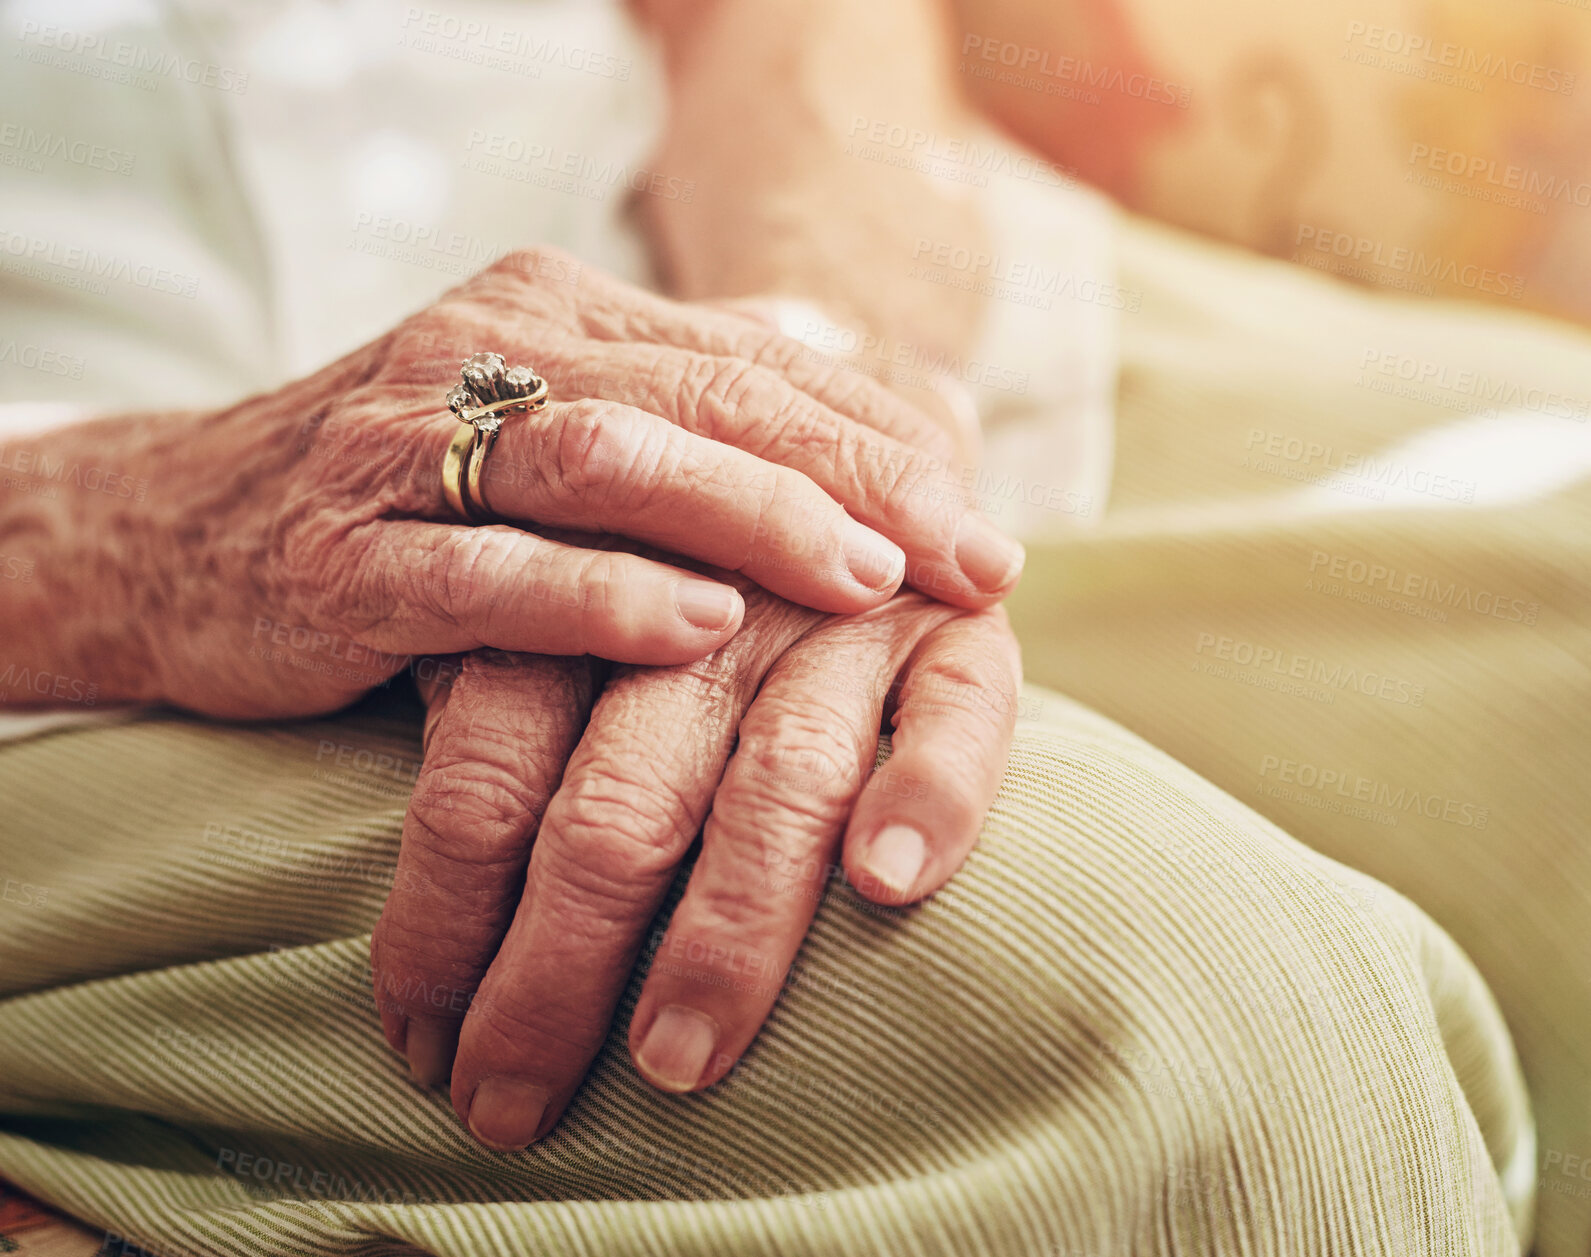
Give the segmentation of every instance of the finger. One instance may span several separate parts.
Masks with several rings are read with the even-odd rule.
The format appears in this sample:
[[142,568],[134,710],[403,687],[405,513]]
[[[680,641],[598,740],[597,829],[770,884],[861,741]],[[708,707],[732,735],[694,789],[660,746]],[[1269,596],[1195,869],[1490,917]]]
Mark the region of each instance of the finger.
[[656,954],[629,1030],[632,1057],[643,1076],[665,1090],[684,1092],[710,1085],[726,1074],[747,1048],[791,977],[794,960],[835,869],[843,827],[874,760],[886,690],[923,628],[957,612],[919,599],[901,598],[882,611],[823,628],[798,644],[774,666],[740,725],[738,746],[713,801],[697,863]]
[[453,1075],[453,1106],[477,1138],[493,1148],[521,1148],[553,1128],[606,1037],[616,1004],[679,864],[699,832],[745,705],[782,639],[739,648],[739,658],[726,668],[682,668],[663,673],[627,673],[609,683],[546,815],[528,869],[524,898],[464,1025]]
[[746,575],[770,591],[819,610],[851,613],[877,606],[895,592],[905,571],[905,556],[896,544],[854,519],[806,475],[727,444],[696,435],[655,415],[609,400],[591,399],[552,405],[536,415],[509,418],[487,463],[482,492],[489,510],[499,517],[621,535]]
[[548,365],[549,380],[561,375],[560,388],[599,389],[608,398],[660,416],[682,428],[803,473],[860,520],[899,545],[907,553],[907,580],[912,586],[943,601],[970,608],[989,606],[1010,591],[1020,575],[1024,551],[973,507],[961,474],[949,462],[869,430],[795,387],[775,371],[739,359],[647,345],[613,343],[600,349],[601,372],[581,370],[582,352],[570,348],[565,359]]
[[589,654],[618,661],[667,666],[700,658],[719,648],[736,633],[744,613],[744,599],[734,587],[627,552],[580,548],[505,526],[465,527],[414,521],[368,524],[344,544],[357,555],[340,610],[343,617],[371,626],[361,637],[377,650],[409,654],[462,652],[480,647],[552,655]]
[[418,677],[428,702],[424,759],[407,812],[393,887],[372,936],[371,961],[377,1002],[387,1042],[407,1059],[417,1084],[434,1087],[449,1078],[459,1025],[513,915],[537,825],[578,739],[590,706],[595,679],[589,662],[478,652],[458,658],[420,661],[433,666]]
[[798,388],[851,419],[909,445],[944,457],[954,449],[946,435],[926,416],[882,386],[854,372],[836,372],[824,355],[783,334],[764,317],[734,308],[732,303],[682,303],[638,289],[555,248],[542,247],[511,252],[450,293],[498,315],[522,316],[529,312],[589,337],[609,341],[667,344],[716,356],[740,358],[772,368]]
[[704,304],[737,314],[803,345],[803,359],[873,379],[918,413],[920,435],[891,433],[906,443],[945,456],[966,467],[975,464],[982,450],[981,423],[974,394],[955,375],[948,355],[906,355],[913,365],[899,366],[887,347],[874,346],[870,339],[838,324],[810,302],[780,297],[747,297],[711,301]]
[[891,757],[867,784],[847,825],[844,853],[846,870],[860,892],[878,903],[898,904],[915,901],[942,887],[963,864],[975,844],[984,817],[999,787],[1014,731],[1020,680],[1020,656],[1002,609],[996,608],[976,615],[956,617],[923,639],[907,663],[894,707]]
[[[795,387],[848,418],[905,445],[943,458],[953,454],[953,442],[931,419],[872,379],[853,371],[835,371],[831,355],[813,349],[783,333],[773,321],[747,307],[737,309],[722,303],[682,303],[644,292],[630,290],[583,303],[578,315],[585,335],[610,342],[648,342],[665,344],[711,356],[741,359],[771,369]],[[807,316],[804,332],[820,332],[827,326],[815,312]],[[855,345],[840,345],[843,354]]]

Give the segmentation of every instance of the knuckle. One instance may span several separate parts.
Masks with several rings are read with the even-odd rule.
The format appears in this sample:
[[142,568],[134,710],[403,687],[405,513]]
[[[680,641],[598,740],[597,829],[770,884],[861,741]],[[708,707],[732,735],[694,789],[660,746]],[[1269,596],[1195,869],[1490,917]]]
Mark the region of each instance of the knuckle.
[[930,458],[922,450],[857,439],[847,451],[852,461],[852,472],[863,479],[870,496],[891,516],[901,516],[910,513],[914,500],[924,492],[923,483],[930,470]]
[[611,651],[633,647],[642,634],[628,624],[621,613],[622,600],[619,591],[626,588],[628,556],[605,551],[580,551],[568,557],[574,568],[570,575],[570,591],[563,605],[577,612],[582,638],[588,650]]
[[532,314],[562,328],[570,325],[578,285],[582,284],[583,266],[575,257],[555,248],[540,246],[512,250],[447,294],[438,306],[451,312],[468,311],[498,315],[493,330],[502,331],[501,315]]
[[807,359],[809,350],[803,341],[757,323],[749,326],[734,339],[733,352],[742,358],[786,376]]
[[527,1057],[551,1063],[562,1062],[580,1071],[601,1046],[608,1032],[612,1012],[598,1000],[556,997],[516,978],[510,971],[499,978],[495,970],[471,1005],[465,1036],[470,1040],[472,1064],[489,1074],[494,1063],[504,1060],[519,1061]]
[[583,502],[606,496],[615,483],[621,481],[631,459],[625,426],[608,404],[590,398],[569,404],[547,428],[545,454],[553,485],[572,498]]
[[659,413],[675,417],[683,423],[693,417],[695,407],[689,403],[699,397],[710,387],[714,376],[714,360],[708,355],[689,350],[670,350],[661,344],[636,347],[648,376],[648,395],[657,400]]
[[752,430],[734,411],[726,409],[722,400],[726,388],[733,393],[733,380],[724,378],[726,370],[732,372],[734,366],[710,354],[697,351],[684,350],[674,353],[658,353],[650,380],[652,398],[656,409],[688,432],[740,443],[740,432]]
[[549,285],[546,281],[578,277],[581,272],[580,263],[570,254],[551,246],[538,245],[518,248],[509,251],[487,270],[486,274],[506,278],[526,292],[539,292],[549,287],[560,287],[564,285]]
[[[668,668],[667,687],[674,701],[688,704],[690,727],[702,744],[714,748],[725,747],[739,727],[749,678],[732,642],[702,659]],[[638,673],[626,678],[630,685],[645,685],[657,673]]]
[[473,940],[457,938],[436,939],[412,927],[394,924],[384,915],[372,935],[371,952],[373,987],[379,1009],[409,1014],[446,1012],[463,1016],[482,976],[491,941],[477,945]]
[[712,359],[712,374],[703,396],[721,413],[749,415],[755,423],[753,430],[764,435],[767,447],[794,450],[812,443],[820,434],[821,425],[817,405],[769,368],[737,358]]
[[565,783],[559,795],[558,821],[565,848],[575,856],[575,862],[606,886],[624,885],[670,875],[693,841],[701,820],[685,798],[659,781],[643,782],[611,775],[587,773]]
[[[743,962],[754,957],[767,978],[777,981],[779,964],[767,964],[782,950],[781,940],[788,931],[791,906],[787,899],[808,889],[787,883],[770,894],[768,878],[751,876],[754,867],[760,874],[763,865],[746,865],[746,876],[715,883],[711,890],[691,900],[685,919],[676,919],[665,940],[664,950],[710,970],[734,956]],[[791,864],[801,864],[801,858],[791,857]]]
[[971,650],[954,654],[939,654],[918,663],[910,672],[901,688],[900,705],[903,712],[924,715],[949,713],[957,716],[984,715],[996,724],[1014,717],[1017,693],[1015,679],[1008,666],[993,658]]
[[411,567],[415,598],[444,621],[455,625],[460,621],[459,609],[480,602],[484,594],[500,582],[512,554],[506,533],[494,526],[454,530],[443,552],[433,580],[422,579],[423,568]]
[[547,807],[547,793],[527,777],[489,759],[474,757],[427,767],[420,776],[409,804],[410,817],[423,835],[427,851],[433,857],[477,873],[523,862],[526,836]]
[[749,756],[748,767],[754,776],[771,784],[786,786],[799,793],[843,805],[861,784],[862,770],[858,757],[837,742],[833,729],[849,717],[817,705],[809,708],[785,707],[742,744],[740,754]]
[[709,399],[732,413],[740,411],[749,398],[765,388],[764,373],[754,364],[739,358],[713,356],[702,359],[699,369],[702,373],[702,392],[704,399]]
[[358,614],[360,608],[386,606],[386,576],[366,533],[357,532],[341,537],[322,527],[283,528],[272,538],[264,569],[264,579],[274,604],[281,605],[301,599],[321,615]]
[[860,753],[844,744],[835,734],[854,723],[854,715],[809,699],[802,704],[770,703],[765,695],[753,729],[742,731],[742,741],[736,753],[737,773],[719,806],[737,823],[736,829],[765,833],[793,829],[803,832],[826,831],[843,820],[863,785],[864,769]]
[[941,461],[951,458],[955,450],[955,443],[948,432],[910,402],[895,394],[878,381],[860,372],[851,372],[855,385],[846,405],[841,407],[865,426],[909,443],[911,447]]

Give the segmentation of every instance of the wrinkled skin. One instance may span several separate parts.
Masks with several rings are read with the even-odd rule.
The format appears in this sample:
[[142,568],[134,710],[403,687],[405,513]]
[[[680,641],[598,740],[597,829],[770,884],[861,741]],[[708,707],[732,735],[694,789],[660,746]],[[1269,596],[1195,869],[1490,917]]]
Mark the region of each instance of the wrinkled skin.
[[[98,549],[76,565],[51,554],[44,571],[81,570],[77,587],[49,591],[56,605],[85,605],[94,565],[129,575],[121,603],[95,606],[95,622],[125,624],[127,639],[108,652],[138,659],[101,698],[161,701],[224,717],[278,717],[332,711],[403,669],[412,657],[480,647],[669,665],[703,657],[729,640],[742,623],[743,597],[724,575],[735,571],[806,606],[837,613],[878,607],[906,581],[958,606],[989,606],[1016,581],[1021,551],[940,487],[945,464],[921,449],[924,420],[882,390],[807,359],[763,324],[719,309],[671,303],[604,276],[554,251],[514,254],[385,336],[309,378],[215,414],[124,418],[75,430],[90,447],[158,487],[138,509],[59,525]],[[536,415],[510,417],[488,465],[483,495],[501,524],[473,528],[450,516],[441,496],[442,456],[458,424],[441,404],[464,355],[485,347],[532,366],[549,380],[554,401]],[[613,547],[604,534],[650,544],[707,564],[702,574]],[[57,526],[47,504],[20,503],[43,518],[17,524],[36,532]]]
[[[861,893],[881,904],[909,904],[943,885],[966,858],[999,781],[1014,724],[1020,662],[1000,608],[970,613],[908,593],[858,616],[826,616],[749,589],[746,628],[710,659],[666,669],[619,668],[604,686],[586,662],[478,653],[465,658],[455,681],[429,685],[425,761],[406,820],[397,879],[371,944],[377,999],[386,1036],[424,1086],[448,1083],[457,1114],[489,1147],[520,1148],[553,1128],[607,1034],[616,1003],[677,869],[705,824],[700,857],[654,962],[630,1029],[631,1050],[644,1077],[668,1091],[691,1091],[718,1081],[746,1049],[773,1006],[820,900],[840,864]],[[880,857],[875,840],[888,827],[908,826],[922,836],[915,869],[910,845]],[[871,772],[881,716],[893,725],[894,756],[882,770]]]
[[[928,588],[957,607],[903,592],[884,607],[849,616],[817,614],[766,593],[748,592],[745,628],[705,661],[658,670],[619,668],[609,675],[567,663],[500,655],[467,655],[455,685],[425,687],[430,709],[425,766],[406,822],[399,879],[372,942],[376,994],[386,1035],[423,1085],[449,1085],[456,1113],[488,1147],[521,1148],[553,1129],[610,1028],[616,1000],[637,961],[650,954],[650,972],[629,1030],[631,1053],[642,1076],[667,1091],[694,1091],[721,1079],[749,1046],[774,1004],[821,897],[842,869],[861,894],[881,904],[910,904],[942,886],[967,857],[1001,776],[1012,733],[1020,657],[1003,614]],[[943,51],[931,16],[906,4],[679,3],[672,30],[661,1],[654,7],[672,72],[670,121],[652,165],[693,183],[691,202],[645,197],[638,207],[672,291],[766,313],[768,295],[804,298],[869,337],[867,354],[801,351],[871,399],[881,374],[933,425],[887,429],[931,458],[976,456],[977,421],[919,372],[880,373],[881,362],[967,353],[983,313],[966,292],[911,277],[921,239],[989,249],[977,205],[953,184],[852,154],[845,139],[861,117],[948,136],[967,125],[946,74],[920,71]],[[665,937],[656,936],[652,918],[698,833],[702,852]],[[871,771],[882,716],[894,733],[891,761]]]

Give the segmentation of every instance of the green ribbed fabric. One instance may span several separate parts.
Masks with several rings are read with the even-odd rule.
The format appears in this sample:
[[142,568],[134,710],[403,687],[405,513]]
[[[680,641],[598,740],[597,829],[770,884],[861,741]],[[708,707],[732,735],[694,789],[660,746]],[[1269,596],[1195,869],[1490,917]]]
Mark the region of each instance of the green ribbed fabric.
[[160,1253],[989,1254],[1323,1252],[1502,1254],[1517,1250],[1498,1168],[1529,1133],[1512,1051],[1485,989],[1456,948],[1411,903],[1313,853],[1133,736],[1057,697],[1033,691],[1002,795],[968,871],[920,912],[879,911],[838,886],[821,912],[792,987],[745,1063],[710,1095],[680,1098],[651,1092],[628,1066],[622,1018],[585,1091],[557,1135],[523,1156],[485,1153],[464,1137],[443,1097],[417,1092],[381,1039],[369,996],[366,938],[394,863],[403,803],[377,780],[327,779],[328,743],[370,764],[415,756],[414,722],[396,709],[265,731],[165,720],[50,735],[0,753],[9,876],[46,890],[44,905],[5,914],[0,1016],[0,1171],[28,1191]]
[[[1497,312],[1404,307],[1128,224],[1124,276],[1146,299],[1125,321],[1116,506],[1092,532],[1035,544],[1015,612],[1034,679],[1004,786],[971,863],[943,894],[913,912],[879,910],[834,885],[771,1023],[727,1082],[700,1097],[653,1093],[629,1068],[623,1037],[638,978],[587,1086],[557,1133],[528,1154],[490,1155],[465,1139],[443,1097],[417,1092],[381,1039],[368,990],[367,937],[391,878],[418,724],[396,699],[328,721],[248,730],[166,718],[51,735],[0,749],[0,877],[22,888],[0,908],[0,1174],[45,1200],[158,1252],[690,1255],[877,1254],[1085,1257],[1209,1254],[1513,1255],[1534,1224],[1542,1257],[1585,1257],[1587,1205],[1551,1167],[1591,1152],[1585,1091],[1586,865],[1586,651],[1584,503],[1568,491],[1496,512],[1321,510],[1288,475],[1241,465],[1253,432],[1285,431],[1368,450],[1453,420],[1454,412],[1363,386],[1354,371],[1367,346],[1473,363],[1498,353],[1518,376],[1559,373],[1591,398],[1584,339]],[[1464,614],[1439,623],[1304,588],[1317,550],[1470,581],[1540,604],[1533,628]],[[1327,699],[1270,688],[1262,674],[1199,647],[1205,633],[1423,686],[1419,706],[1314,680]],[[1323,768],[1406,791],[1391,823],[1354,814],[1318,782]],[[1507,1029],[1478,972],[1428,910],[1479,959],[1519,1041],[1544,1133],[1539,1193],[1532,1115]],[[1281,762],[1314,765],[1316,788],[1280,784]]]
[[1537,1206],[1533,1230],[1540,1257],[1584,1257],[1591,1249],[1591,707],[1591,336],[1585,329],[1489,308],[1382,297],[1158,229],[1126,224],[1122,285],[1145,292],[1141,314],[1125,320],[1113,512],[1096,531],[1029,545],[1028,569],[1011,605],[1028,675],[1117,720],[1314,848],[1393,886],[1429,912],[1474,961],[1503,1009],[1526,1076],[1538,1130]]

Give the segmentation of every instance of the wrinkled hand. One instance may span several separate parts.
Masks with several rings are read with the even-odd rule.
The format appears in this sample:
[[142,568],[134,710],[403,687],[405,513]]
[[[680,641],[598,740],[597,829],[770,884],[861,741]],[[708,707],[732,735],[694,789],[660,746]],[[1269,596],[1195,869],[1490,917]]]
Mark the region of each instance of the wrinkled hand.
[[[523,1147],[555,1126],[608,1033],[614,1009],[677,870],[700,832],[701,854],[659,949],[630,1027],[631,1052],[642,1075],[667,1091],[692,1091],[719,1080],[747,1048],[772,1008],[838,860],[861,893],[880,904],[908,904],[940,888],[966,859],[999,782],[1014,724],[1020,658],[1001,608],[964,612],[909,592],[860,615],[824,616],[752,590],[742,633],[708,660],[664,669],[618,668],[591,707],[597,682],[589,663],[480,653],[466,657],[453,684],[429,686],[425,762],[405,825],[397,878],[371,945],[376,994],[386,1036],[425,1086],[451,1080],[454,1109],[481,1141],[500,1150]],[[883,719],[893,726],[893,757],[872,770]]]
[[[729,640],[742,621],[743,598],[731,585],[624,551],[592,549],[523,530],[560,528],[622,536],[736,572],[803,605],[836,612],[879,606],[906,579],[959,606],[986,606],[1015,583],[1021,550],[938,486],[944,471],[915,447],[934,439],[908,405],[841,372],[811,363],[799,347],[754,321],[717,309],[676,304],[601,275],[556,252],[515,253],[370,345],[303,381],[212,415],[156,416],[103,423],[90,433],[102,457],[133,464],[159,489],[137,513],[111,501],[105,528],[80,520],[62,528],[121,548],[82,565],[127,574],[125,603],[113,617],[141,642],[143,690],[101,697],[156,700],[229,717],[283,716],[333,710],[407,666],[410,656],[489,648],[670,664],[701,657]],[[458,425],[442,404],[463,356],[487,348],[546,376],[554,399],[541,413],[509,419],[488,464],[482,492],[492,512],[513,524],[471,527],[451,516],[441,496],[442,457]]]

